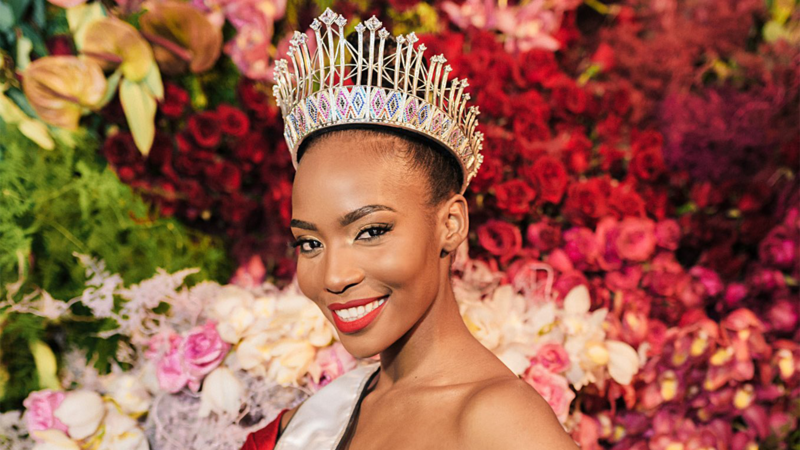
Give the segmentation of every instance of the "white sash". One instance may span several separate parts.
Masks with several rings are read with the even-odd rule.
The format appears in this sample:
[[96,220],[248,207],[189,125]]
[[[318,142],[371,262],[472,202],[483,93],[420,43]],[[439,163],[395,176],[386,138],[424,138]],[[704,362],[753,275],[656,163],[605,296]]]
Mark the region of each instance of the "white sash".
[[343,436],[359,399],[371,375],[380,369],[380,363],[374,363],[356,368],[342,375],[305,400],[298,409],[279,438],[274,450],[334,450]]

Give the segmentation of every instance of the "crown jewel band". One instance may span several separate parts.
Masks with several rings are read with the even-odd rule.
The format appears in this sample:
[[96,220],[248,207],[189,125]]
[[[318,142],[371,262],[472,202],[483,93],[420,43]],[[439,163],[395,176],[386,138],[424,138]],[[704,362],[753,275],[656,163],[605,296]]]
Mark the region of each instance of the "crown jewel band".
[[418,39],[414,32],[396,37],[394,49],[387,49],[389,33],[375,16],[356,26],[357,46],[347,41],[344,30],[348,20],[328,9],[311,24],[317,49],[310,52],[306,33],[294,32],[287,59],[276,60],[273,93],[281,109],[285,124],[284,135],[291,153],[293,165],[297,169],[297,150],[305,138],[322,129],[351,124],[374,124],[404,129],[431,139],[450,151],[460,163],[463,175],[461,194],[479,169],[483,158],[481,154],[483,135],[476,130],[479,109],[474,106],[466,107],[471,96],[463,90],[469,86],[466,79],[448,79],[452,70],[443,55],[433,55],[427,65],[423,62],[424,44],[414,47]]

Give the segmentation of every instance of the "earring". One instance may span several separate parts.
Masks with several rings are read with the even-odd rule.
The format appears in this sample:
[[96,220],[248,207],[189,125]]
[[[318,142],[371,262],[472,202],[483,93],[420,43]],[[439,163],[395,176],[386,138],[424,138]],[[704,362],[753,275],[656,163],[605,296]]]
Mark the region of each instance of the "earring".
[[442,249],[440,253],[440,258],[442,258],[446,257],[449,253],[443,249]]

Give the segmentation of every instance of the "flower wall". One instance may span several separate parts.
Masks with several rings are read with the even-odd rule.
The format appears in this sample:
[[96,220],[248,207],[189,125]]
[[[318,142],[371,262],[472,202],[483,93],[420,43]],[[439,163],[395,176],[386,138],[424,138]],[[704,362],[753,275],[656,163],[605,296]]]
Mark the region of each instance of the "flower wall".
[[[800,133],[800,20],[796,1],[647,0],[526,2],[440,1],[425,3],[391,0],[387,2],[334,2],[333,9],[347,16],[377,16],[395,33],[417,32],[432,54],[444,53],[458,78],[467,77],[481,114],[485,161],[469,190],[472,233],[456,257],[454,287],[464,321],[477,338],[546,399],[582,449],[786,449],[800,446],[800,257]],[[338,343],[333,328],[293,284],[294,257],[287,247],[292,169],[270,83],[275,58],[287,51],[292,30],[305,30],[322,6],[276,0],[65,2],[31,0],[2,5],[0,27],[3,92],[0,113],[7,140],[0,144],[0,169],[5,213],[0,213],[2,264],[0,359],[0,440],[15,448],[237,448],[246,434],[358,364]],[[142,242],[166,229],[182,245],[148,247]],[[45,214],[53,198],[73,207],[56,215]],[[219,260],[222,247],[237,272],[229,279]],[[76,415],[74,405],[91,405]]]

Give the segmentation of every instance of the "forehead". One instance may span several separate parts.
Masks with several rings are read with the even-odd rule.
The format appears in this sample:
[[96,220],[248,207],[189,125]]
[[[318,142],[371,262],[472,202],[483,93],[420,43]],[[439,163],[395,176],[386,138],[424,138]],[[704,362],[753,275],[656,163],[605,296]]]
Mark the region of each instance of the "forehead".
[[313,145],[301,158],[294,181],[292,198],[293,214],[295,218],[314,222],[316,218],[333,218],[366,205],[381,204],[392,207],[399,211],[410,208],[418,209],[424,203],[426,183],[417,175],[406,168],[406,163],[393,147],[404,144],[399,139],[388,136],[375,136],[358,133],[348,133],[331,136]]

